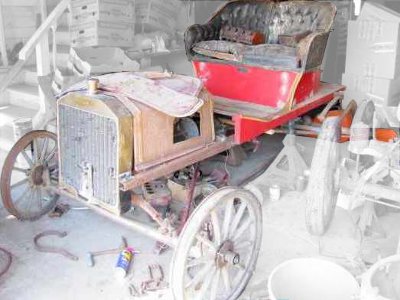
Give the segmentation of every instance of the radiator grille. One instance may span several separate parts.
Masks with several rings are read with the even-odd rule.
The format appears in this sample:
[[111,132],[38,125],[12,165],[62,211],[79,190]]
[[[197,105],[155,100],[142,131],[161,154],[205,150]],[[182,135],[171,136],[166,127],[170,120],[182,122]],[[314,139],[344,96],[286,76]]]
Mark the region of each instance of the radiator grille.
[[59,105],[59,140],[60,145],[61,177],[64,183],[72,187],[78,191],[81,191],[84,179],[83,175],[83,167],[85,164],[91,166],[92,174],[93,200],[99,202],[99,204],[114,210],[119,207],[118,170],[118,130],[116,121],[111,119],[88,112],[66,105]]

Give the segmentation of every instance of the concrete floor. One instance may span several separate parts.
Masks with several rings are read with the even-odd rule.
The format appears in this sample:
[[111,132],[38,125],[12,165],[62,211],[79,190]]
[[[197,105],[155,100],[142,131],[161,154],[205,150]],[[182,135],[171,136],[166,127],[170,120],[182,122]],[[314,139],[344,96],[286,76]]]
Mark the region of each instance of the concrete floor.
[[[158,263],[163,266],[165,274],[168,275],[168,264],[172,254],[171,250],[159,256],[152,254],[154,242],[148,238],[116,224],[89,210],[71,210],[60,218],[52,219],[46,216],[36,222],[21,222],[9,217],[5,210],[0,209],[0,245],[13,253],[13,262],[11,268],[0,280],[0,300],[10,300],[85,299],[134,299],[129,293],[129,284],[137,284],[148,278],[147,264]],[[280,263],[291,258],[317,256],[332,260],[344,266],[355,275],[360,275],[364,268],[359,258],[365,253],[386,256],[394,253],[397,245],[400,232],[400,213],[389,213],[380,218],[380,232],[379,237],[361,240],[357,228],[354,224],[352,214],[341,209],[337,209],[332,225],[326,235],[321,238],[311,237],[306,231],[304,221],[304,200],[300,192],[286,192],[278,202],[270,202],[268,194],[268,176],[262,175],[253,182],[262,192],[265,197],[263,207],[263,243],[256,271],[241,300],[258,300],[267,299],[267,278],[272,269]],[[116,255],[98,257],[93,268],[87,267],[85,257],[87,252],[112,248],[119,245],[121,236],[125,236],[131,245],[142,252],[135,257],[129,276],[123,281],[114,280],[114,267]],[[55,254],[39,253],[33,247],[33,238],[37,233],[50,229],[59,230],[68,232],[68,236],[63,239],[49,237],[46,241],[67,249],[79,257],[79,261],[75,262]],[[159,294],[151,294],[140,299],[172,299],[166,290]],[[61,199],[74,207],[81,206],[77,202],[66,199]],[[312,142],[306,141],[306,148],[312,149]]]

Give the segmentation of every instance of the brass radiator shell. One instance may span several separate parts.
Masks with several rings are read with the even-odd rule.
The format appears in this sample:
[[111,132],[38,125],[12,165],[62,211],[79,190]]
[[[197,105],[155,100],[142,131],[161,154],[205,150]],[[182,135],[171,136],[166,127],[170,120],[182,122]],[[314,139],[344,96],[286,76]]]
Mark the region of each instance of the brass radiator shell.
[[89,95],[80,93],[69,93],[58,100],[58,129],[60,185],[72,193],[84,197],[90,202],[98,205],[116,214],[120,214],[121,204],[119,185],[120,177],[124,174],[130,174],[133,167],[133,116],[123,104],[116,98],[102,94]]

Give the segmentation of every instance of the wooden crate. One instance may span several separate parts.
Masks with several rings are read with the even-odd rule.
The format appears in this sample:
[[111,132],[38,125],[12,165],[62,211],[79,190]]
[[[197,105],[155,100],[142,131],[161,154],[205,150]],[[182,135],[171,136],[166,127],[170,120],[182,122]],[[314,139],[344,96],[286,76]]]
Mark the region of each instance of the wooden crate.
[[164,31],[171,32],[175,31],[176,21],[179,17],[179,2],[174,0],[167,0],[163,1],[155,0],[138,0],[136,4],[136,18],[139,30],[144,31],[157,31],[159,30]]
[[102,46],[127,47],[132,47],[134,34],[134,24],[121,22],[117,23],[98,21],[92,21],[72,26],[70,30],[72,47],[81,48],[79,47]]
[[82,4],[71,7],[71,24],[74,25],[85,23],[89,21],[99,21],[114,22],[135,23],[135,2],[131,0],[120,0],[115,2],[110,0],[104,1],[93,1],[93,3]]

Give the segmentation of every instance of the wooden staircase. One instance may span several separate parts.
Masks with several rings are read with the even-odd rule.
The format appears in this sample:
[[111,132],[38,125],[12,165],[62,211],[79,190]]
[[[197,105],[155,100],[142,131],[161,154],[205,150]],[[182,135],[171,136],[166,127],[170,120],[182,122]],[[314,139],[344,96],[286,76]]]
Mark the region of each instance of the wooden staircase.
[[[55,117],[54,110],[50,106],[55,103],[55,98],[49,99],[49,95],[52,95],[51,86],[40,86],[38,76],[48,76],[52,78],[60,66],[66,66],[68,61],[70,48],[69,28],[68,19],[68,11],[69,1],[41,0],[17,0],[14,5],[31,5],[32,9],[40,10],[41,23],[39,27],[25,44],[19,55],[19,60],[14,65],[6,67],[3,65],[0,83],[0,150],[7,151],[13,146],[15,142],[13,126],[13,122],[17,119],[22,118],[32,118],[34,129],[42,129],[45,123]],[[55,34],[53,39],[52,32],[56,28]],[[5,33],[9,28],[4,28]],[[47,10],[51,13],[47,15]],[[53,46],[55,40],[56,47]]]

